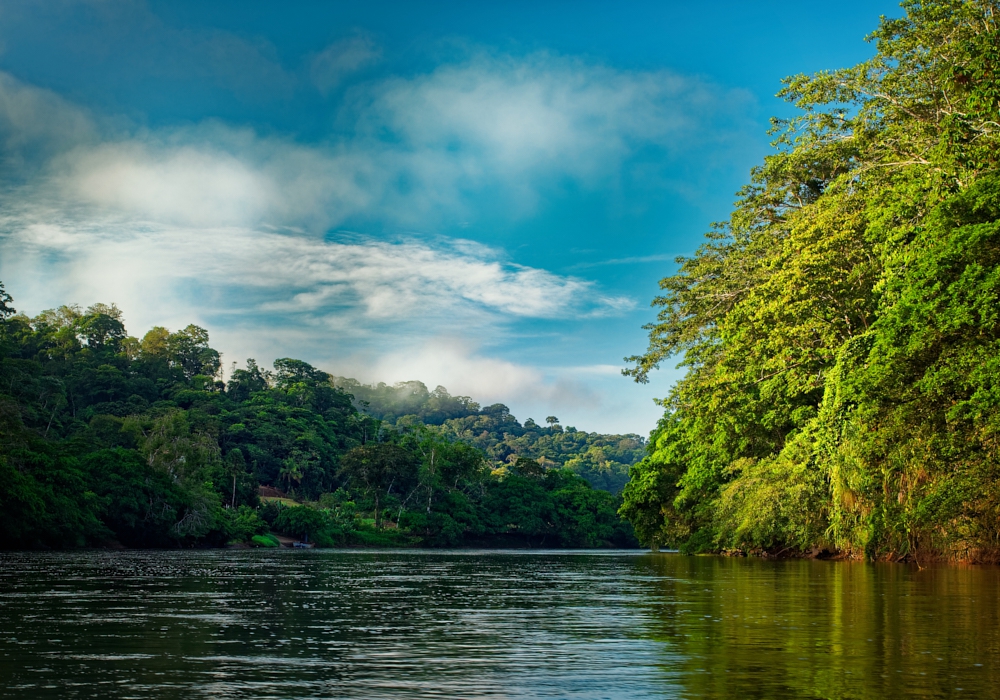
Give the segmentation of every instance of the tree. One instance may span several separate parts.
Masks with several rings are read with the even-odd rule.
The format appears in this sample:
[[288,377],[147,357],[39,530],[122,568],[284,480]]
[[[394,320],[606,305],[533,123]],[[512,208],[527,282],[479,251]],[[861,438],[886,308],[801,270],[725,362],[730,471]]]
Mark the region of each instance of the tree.
[[409,453],[396,445],[387,443],[369,443],[351,450],[341,457],[340,474],[354,487],[359,489],[374,501],[374,512],[375,526],[378,530],[381,526],[381,505],[390,493],[393,486],[412,478],[416,470],[413,458]]
[[[318,536],[327,535],[331,525],[328,518],[323,512],[304,506],[283,507],[274,523],[275,529],[288,535],[301,538],[307,542],[312,538],[315,543]],[[320,543],[326,546],[326,541]]]
[[10,294],[6,291],[2,282],[0,282],[0,325],[7,320],[7,319],[16,314],[16,310],[10,305],[13,300]]
[[227,394],[235,401],[248,401],[254,393],[266,391],[270,386],[272,379],[271,373],[260,368],[254,359],[250,358],[246,362],[246,369],[235,369],[235,364],[226,388]]
[[186,377],[190,379],[197,375],[212,377],[217,376],[221,369],[221,355],[208,345],[209,339],[208,331],[198,326],[191,324],[184,329],[170,334],[166,343],[171,363],[181,369]]

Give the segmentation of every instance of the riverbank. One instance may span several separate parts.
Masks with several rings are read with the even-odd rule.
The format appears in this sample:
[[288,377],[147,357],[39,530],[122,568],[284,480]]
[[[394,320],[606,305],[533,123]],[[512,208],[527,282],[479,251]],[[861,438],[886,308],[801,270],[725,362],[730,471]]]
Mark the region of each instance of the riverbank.
[[863,552],[852,552],[815,548],[807,551],[795,550],[786,548],[777,552],[759,551],[748,552],[733,550],[711,553],[719,556],[741,558],[754,558],[766,560],[786,560],[801,559],[827,561],[851,561],[876,563],[913,564],[921,568],[929,565],[990,566],[1000,565],[1000,551],[977,551],[960,555],[937,552],[899,553],[889,553],[872,559],[865,556]]

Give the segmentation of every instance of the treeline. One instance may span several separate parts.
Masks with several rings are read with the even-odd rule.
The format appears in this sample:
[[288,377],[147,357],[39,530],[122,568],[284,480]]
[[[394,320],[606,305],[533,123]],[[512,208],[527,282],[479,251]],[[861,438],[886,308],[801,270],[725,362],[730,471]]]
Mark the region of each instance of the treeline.
[[[67,306],[32,318],[15,312],[10,295],[0,287],[0,548],[122,545],[130,547],[218,546],[240,541],[273,546],[275,532],[325,545],[460,546],[545,546],[568,547],[635,546],[630,526],[616,514],[620,498],[593,488],[575,473],[521,457],[497,471],[480,450],[421,424],[396,427],[356,410],[351,395],[336,387],[329,375],[297,359],[278,359],[270,371],[251,361],[222,382],[220,354],[210,347],[207,332],[193,325],[176,332],[154,327],[140,339],[128,335],[117,307],[98,304],[85,310]],[[260,500],[260,486],[271,487],[289,498]]]
[[571,426],[563,427],[556,416],[548,416],[542,426],[530,417],[521,424],[502,403],[482,407],[468,396],[453,396],[441,385],[431,391],[420,381],[410,381],[389,385],[382,383],[367,385],[350,378],[334,377],[334,384],[354,396],[356,406],[363,412],[399,428],[417,425],[439,426],[442,434],[476,447],[489,457],[495,468],[515,463],[520,458],[532,459],[549,468],[566,468],[585,478],[593,487],[619,494],[628,480],[628,469],[645,455],[645,440],[637,434],[611,435],[582,432]]
[[693,257],[679,259],[679,272],[662,280],[658,320],[649,326],[651,345],[628,372],[641,382],[660,362],[680,357],[688,372],[666,402],[667,411],[651,439],[649,456],[633,468],[623,508],[644,541],[678,545],[684,550],[783,553],[828,552],[873,559],[996,561],[1000,556],[1000,80],[999,6],[994,0],[906,0],[903,19],[884,19],[872,37],[877,55],[852,68],[788,78],[780,95],[802,110],[796,119],[774,121],[775,151],[753,172],[728,223],[718,225]]

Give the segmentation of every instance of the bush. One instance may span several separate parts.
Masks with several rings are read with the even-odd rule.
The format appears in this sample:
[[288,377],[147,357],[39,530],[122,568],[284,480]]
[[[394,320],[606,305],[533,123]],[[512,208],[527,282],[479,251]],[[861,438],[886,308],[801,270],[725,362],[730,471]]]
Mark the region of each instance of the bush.
[[263,535],[254,535],[250,540],[251,545],[258,547],[271,548],[279,547],[280,543],[274,535],[268,533]]
[[274,521],[273,526],[277,531],[312,542],[320,547],[334,547],[343,537],[343,532],[326,512],[306,506],[294,506],[281,509]]
[[223,511],[225,523],[225,531],[230,541],[247,542],[256,535],[262,535],[268,531],[268,525],[255,510],[244,504],[235,509],[227,509]]

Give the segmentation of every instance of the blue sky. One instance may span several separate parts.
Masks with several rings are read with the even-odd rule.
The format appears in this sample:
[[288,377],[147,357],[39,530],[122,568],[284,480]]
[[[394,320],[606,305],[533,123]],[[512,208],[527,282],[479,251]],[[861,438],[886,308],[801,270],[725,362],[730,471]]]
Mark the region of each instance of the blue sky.
[[673,258],[693,252],[711,222],[726,219],[736,191],[768,150],[767,119],[791,113],[775,96],[783,76],[851,65],[872,55],[864,39],[881,14],[899,15],[896,4],[876,1],[789,5],[777,2],[540,3],[94,2],[7,2],[0,4],[0,276],[20,309],[30,314],[64,303],[117,302],[133,335],[155,326],[203,325],[228,362],[292,356],[365,381],[418,379],[485,402],[502,401],[521,419],[554,415],[584,430],[647,433],[661,412],[651,399],[666,394],[679,373],[668,366],[643,387],[620,376],[623,356],[642,352],[658,279],[674,270]]

